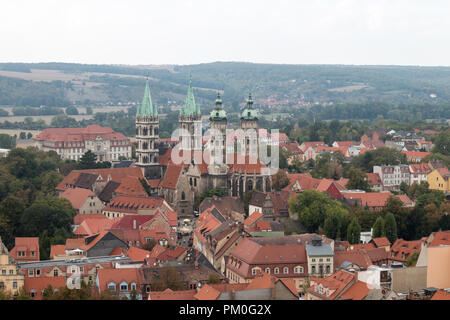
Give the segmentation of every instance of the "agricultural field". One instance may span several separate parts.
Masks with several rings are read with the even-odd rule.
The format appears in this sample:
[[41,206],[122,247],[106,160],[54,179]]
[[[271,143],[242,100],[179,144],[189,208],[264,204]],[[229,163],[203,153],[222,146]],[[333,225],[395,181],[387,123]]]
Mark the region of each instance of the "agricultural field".
[[[2,123],[6,121],[13,122],[23,122],[26,117],[27,119],[27,116],[11,116],[7,117],[0,117],[0,123]],[[53,115],[48,115],[44,116],[31,116],[32,119],[36,121],[36,120],[40,119],[44,120],[46,124],[50,124],[53,117],[56,117]],[[71,117],[79,121],[85,119],[93,119],[94,115],[72,115],[68,116]]]

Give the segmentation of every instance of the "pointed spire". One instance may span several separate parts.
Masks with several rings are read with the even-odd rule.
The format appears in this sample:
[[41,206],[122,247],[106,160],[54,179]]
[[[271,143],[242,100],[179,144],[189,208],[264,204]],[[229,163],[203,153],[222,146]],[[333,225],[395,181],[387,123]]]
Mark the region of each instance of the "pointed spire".
[[152,105],[151,97],[150,92],[148,77],[147,76],[144,95],[140,109],[138,106],[137,115],[147,116],[150,117],[154,115],[154,109]]
[[192,86],[192,76],[190,76],[189,86],[186,99],[186,103],[184,109],[181,113],[183,115],[193,116],[196,115],[200,115],[200,107],[196,105]]
[[247,109],[253,109],[253,102],[252,97],[250,92],[249,95],[247,102]]
[[222,108],[222,100],[220,95],[220,91],[219,93],[218,91],[217,96],[215,103],[215,109],[217,110],[221,110]]

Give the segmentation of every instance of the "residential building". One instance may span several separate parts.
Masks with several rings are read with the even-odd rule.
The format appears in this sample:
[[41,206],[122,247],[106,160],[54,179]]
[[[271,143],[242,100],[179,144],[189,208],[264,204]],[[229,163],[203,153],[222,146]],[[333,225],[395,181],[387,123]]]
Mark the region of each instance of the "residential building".
[[124,196],[115,196],[103,209],[103,214],[108,218],[124,217],[126,215],[135,215],[137,214],[154,215],[157,210],[159,209],[163,211],[173,211],[169,204],[162,198],[156,197],[146,197]]
[[428,174],[428,176],[427,180],[429,184],[430,189],[442,191],[445,195],[446,194],[450,193],[450,171],[446,168],[437,168]]
[[324,278],[311,278],[310,282],[311,286],[307,289],[306,300],[362,300],[367,296],[370,291],[366,283],[359,281],[356,274],[344,270],[340,270]]
[[277,244],[270,244],[272,238],[264,239],[244,238],[231,251],[226,264],[226,276],[231,283],[248,283],[262,272],[269,274],[281,279],[293,279],[297,292],[303,292],[303,288],[308,275],[308,266],[305,245],[297,243],[298,238],[292,238],[291,243]]
[[374,166],[372,171],[380,176],[383,186],[383,190],[399,190],[400,184],[403,182],[410,186],[410,173],[408,165],[385,165],[381,166]]
[[39,241],[39,237],[15,237],[15,246],[11,249],[10,254],[16,261],[40,261]]
[[102,269],[98,270],[96,278],[96,285],[100,293],[107,290],[121,298],[125,298],[130,299],[133,293],[135,294],[137,300],[142,300],[142,294],[140,293],[140,289],[141,285],[140,280],[139,269],[135,268],[121,268],[119,269]]
[[428,163],[419,163],[417,164],[410,164],[409,166],[411,174],[410,175],[410,186],[414,183],[419,184],[422,182],[428,182],[428,178],[429,172],[430,174],[432,170]]
[[334,269],[333,264],[334,251],[330,244],[322,243],[322,238],[318,236],[312,238],[310,243],[306,244],[306,253],[308,261],[308,274],[313,277],[324,277],[332,274]]
[[377,173],[366,173],[367,179],[367,181],[372,191],[379,192],[383,191],[383,183],[380,177]]
[[422,161],[425,157],[431,154],[430,152],[412,151],[402,151],[402,153],[406,155],[407,159],[408,162],[413,163],[418,163]]
[[418,240],[408,241],[401,239],[397,239],[391,248],[389,260],[391,265],[403,264],[415,254],[419,255],[422,247],[422,240]]
[[59,197],[69,200],[71,202],[72,206],[77,212],[77,214],[81,213],[82,214],[89,214],[102,213],[103,203],[95,194],[95,193],[88,189],[80,188],[69,188],[59,195]]
[[18,268],[17,261],[9,254],[8,250],[1,240],[0,237],[0,289],[13,295],[17,295],[20,289],[24,284],[24,275],[20,273]]

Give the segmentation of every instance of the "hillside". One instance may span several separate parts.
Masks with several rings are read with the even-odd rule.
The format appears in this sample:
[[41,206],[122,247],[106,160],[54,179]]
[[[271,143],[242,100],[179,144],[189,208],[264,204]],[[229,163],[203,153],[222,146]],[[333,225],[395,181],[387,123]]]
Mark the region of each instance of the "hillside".
[[450,67],[377,66],[323,65],[282,65],[233,62],[217,62],[196,65],[179,66],[175,65],[155,66],[95,65],[61,63],[0,63],[0,105],[23,106],[66,106],[74,103],[78,105],[97,105],[139,102],[142,96],[145,76],[149,76],[153,100],[159,105],[175,105],[183,102],[187,89],[188,79],[191,72],[197,101],[202,104],[212,104],[215,98],[217,89],[223,92],[225,105],[237,111],[250,90],[259,104],[288,105],[340,103],[382,102],[398,104],[444,103],[450,100]]

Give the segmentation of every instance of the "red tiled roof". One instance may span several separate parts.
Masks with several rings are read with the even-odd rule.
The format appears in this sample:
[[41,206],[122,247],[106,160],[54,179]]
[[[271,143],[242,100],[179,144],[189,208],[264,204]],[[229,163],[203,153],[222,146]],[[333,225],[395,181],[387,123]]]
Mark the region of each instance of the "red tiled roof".
[[[121,195],[113,198],[103,210],[103,211],[118,212],[130,214],[137,214],[139,210],[155,210],[163,206],[164,202],[163,198],[152,197],[148,197],[128,196]],[[129,217],[127,219],[123,221],[128,221]]]
[[409,165],[411,173],[414,174],[429,174],[432,170],[428,163],[420,163],[416,164],[411,164]]
[[292,187],[297,181],[300,186],[302,190],[309,190],[317,188],[317,187],[320,183],[320,179],[316,179],[314,178],[309,174],[289,174],[287,175],[290,181],[288,185],[282,190],[291,190]]
[[247,217],[244,221],[244,225],[247,226],[251,226],[253,224],[262,217],[263,217],[263,214],[259,212],[255,211]]
[[109,230],[115,222],[117,222],[119,218],[110,219],[104,218],[106,219],[85,219],[77,228],[74,232],[74,235],[81,236],[91,235],[99,233],[106,230]]
[[148,195],[143,186],[139,180],[139,177],[129,176],[122,179],[118,188],[116,188],[114,192],[117,194],[123,195],[138,196],[144,197],[148,196]]
[[[393,245],[392,244],[389,259],[400,261],[406,261],[415,253],[420,253],[422,240],[418,240],[408,241],[401,239],[397,239]],[[404,258],[403,256],[404,253]]]
[[79,249],[79,248],[85,244],[85,240],[82,238],[78,239],[74,239],[69,238],[65,240],[67,241],[66,242],[65,246],[67,250]]
[[336,141],[336,143],[337,143],[339,147],[349,147],[353,145],[355,143],[352,141]]
[[386,237],[380,237],[378,238],[372,238],[372,241],[375,243],[376,247],[390,246],[391,245],[389,241]]
[[269,222],[267,221],[257,221],[256,224],[256,229],[259,231],[264,231],[271,230],[271,226]]
[[42,277],[25,277],[24,282],[24,288],[27,293],[30,294],[31,290],[35,290],[35,300],[42,300],[42,290],[46,289],[50,284],[53,289],[58,289],[66,286],[66,280],[64,276],[53,277],[46,277],[40,276]]
[[370,258],[373,264],[375,265],[381,262],[387,262],[386,260],[390,259],[389,258],[389,252],[384,248],[377,248],[373,249],[370,249],[366,250],[366,251]]
[[431,243],[427,246],[432,247],[444,245],[450,245],[450,230],[446,230],[448,231],[443,231],[435,232],[433,233],[434,237]]
[[450,293],[448,293],[444,290],[441,289],[441,290],[436,291],[436,292],[431,299],[432,300],[450,300]]
[[120,268],[118,269],[99,269],[97,275],[99,283],[99,290],[103,291],[107,290],[108,283],[113,282],[116,284],[116,288],[118,289],[121,282],[124,281],[128,283],[129,292],[131,290],[130,286],[132,282],[136,283],[136,288],[139,288],[140,286],[139,269],[135,268]]
[[64,255],[65,253],[66,248],[65,245],[51,245],[50,255],[50,259],[54,259],[55,255]]
[[418,158],[422,159],[431,154],[431,152],[427,152],[413,151],[400,151],[404,154],[405,154],[408,159],[413,158]]
[[140,226],[146,222],[153,219],[156,215],[135,214],[127,214],[122,217],[116,222],[111,226],[111,229],[139,229]]
[[127,256],[133,261],[144,261],[145,259],[150,257],[150,251],[149,251],[132,246],[131,246],[126,253]]
[[361,300],[365,298],[369,292],[370,291],[366,283],[361,281],[356,281],[353,285],[344,292],[341,297],[342,300]]
[[144,178],[141,169],[137,167],[129,167],[127,168],[111,168],[95,169],[75,170],[71,171],[61,182],[56,188],[56,190],[61,191],[66,190],[68,187],[65,185],[74,185],[81,173],[88,173],[99,174],[101,181],[105,181],[111,180],[120,183],[122,182],[122,180],[130,176],[140,178]]
[[335,185],[338,190],[346,190],[345,186],[340,183],[339,181],[331,179],[327,179],[323,178],[325,179],[321,179],[319,184],[316,189],[316,190],[320,192],[324,192],[328,190],[329,187],[333,184]]
[[181,255],[187,251],[187,248],[179,246],[174,246],[167,248],[161,253],[156,257],[161,261],[176,261]]
[[127,251],[126,249],[119,247],[115,247],[111,253],[108,255],[112,256],[123,255],[121,254],[126,255]]
[[176,187],[181,171],[183,167],[182,165],[176,165],[171,162],[170,161],[163,179],[161,183],[161,187],[163,188],[170,189],[176,189]]
[[99,213],[100,214],[77,214],[74,218],[74,223],[75,225],[79,225],[86,219],[104,219],[106,218],[103,214]]
[[197,294],[197,290],[188,290],[174,291],[169,288],[165,290],[160,292],[156,291],[149,292],[149,296],[148,300],[195,300],[194,296]]
[[[359,192],[361,193],[356,192],[342,193],[343,197],[347,199],[360,199],[361,203],[361,206],[376,207],[384,207],[388,199],[392,194],[387,191],[382,192]],[[394,195],[398,198],[406,205],[410,204],[413,202],[405,195]]]
[[369,242],[370,243],[357,244],[353,244],[347,249],[350,250],[357,250],[362,249],[369,250],[374,249],[376,248],[374,244]]
[[373,186],[374,185],[382,185],[382,182],[380,177],[378,173],[366,173],[367,177],[367,181],[369,185]]
[[[312,294],[327,300],[334,300],[340,296],[348,286],[351,282],[355,280],[355,275],[351,273],[344,270],[340,270],[335,273],[325,278],[316,278],[313,280],[311,279],[312,286],[306,290]],[[319,290],[315,291],[315,284],[324,286],[323,294],[320,294]],[[326,295],[327,289],[331,290],[329,296]]]
[[334,254],[334,265],[335,269],[339,269],[341,266],[343,262],[347,261],[357,265],[362,269],[364,270],[368,268],[372,263],[372,262],[369,256],[366,251],[360,250],[352,250],[348,251],[336,251]]
[[207,284],[206,284],[202,286],[202,288],[197,292],[198,293],[194,296],[196,300],[218,300],[216,299],[220,296],[221,292],[215,289]]
[[[10,254],[15,260],[20,261],[40,261],[39,242],[39,237],[15,237],[15,246],[10,250]],[[17,251],[26,251],[26,256],[18,256]],[[31,255],[31,251],[34,251],[34,256]]]
[[310,147],[316,147],[320,145],[327,145],[322,141],[311,141],[307,142],[304,142],[301,144],[301,148],[303,145],[302,151],[304,151]]
[[94,197],[95,193],[88,189],[78,188],[68,188],[58,197],[63,198],[64,198],[70,201],[72,205],[74,209],[79,210],[81,206],[85,203],[88,197]]

